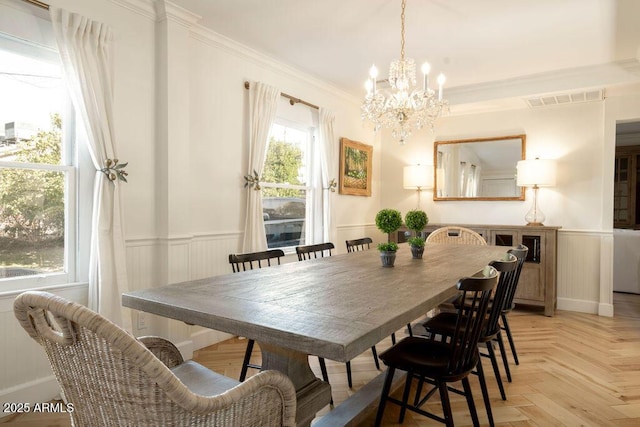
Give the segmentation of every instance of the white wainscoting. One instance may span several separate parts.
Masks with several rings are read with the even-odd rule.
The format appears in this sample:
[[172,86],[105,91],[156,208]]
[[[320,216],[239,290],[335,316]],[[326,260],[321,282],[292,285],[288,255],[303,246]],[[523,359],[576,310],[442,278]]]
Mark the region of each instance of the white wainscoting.
[[560,229],[558,235],[557,295],[557,309],[590,313],[606,316],[613,316],[612,289],[613,235],[611,231],[577,230],[564,230]]
[[[242,232],[226,232],[222,233],[205,233],[189,236],[175,236],[163,239],[152,239],[144,238],[127,240],[127,258],[129,285],[131,290],[138,290],[170,283],[176,283],[224,274],[232,272],[228,260],[228,254],[238,252]],[[186,359],[191,358],[195,350],[229,338],[229,334],[200,327],[187,325],[181,322],[147,314],[142,314],[146,318],[144,330],[139,328],[138,318],[141,314],[134,311],[133,316],[134,335],[138,336],[142,335],[155,334],[166,337],[177,345]]]
[[375,224],[369,224],[340,225],[336,227],[336,233],[337,239],[334,243],[338,253],[342,253],[347,252],[346,247],[346,240],[351,240],[366,237],[371,237],[374,243],[371,248],[375,250],[375,245],[379,242],[386,242],[387,237],[376,228]]

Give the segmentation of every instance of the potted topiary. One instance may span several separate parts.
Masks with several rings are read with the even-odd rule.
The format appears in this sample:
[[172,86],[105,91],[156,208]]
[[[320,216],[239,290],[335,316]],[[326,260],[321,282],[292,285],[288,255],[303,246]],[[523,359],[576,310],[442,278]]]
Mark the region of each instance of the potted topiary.
[[421,259],[424,251],[425,240],[419,236],[420,231],[428,224],[428,219],[427,215],[424,211],[416,209],[408,212],[405,216],[405,225],[411,230],[415,232],[415,236],[409,239],[408,240],[412,253],[413,259]]
[[402,217],[399,211],[392,209],[382,209],[377,214],[375,220],[377,228],[381,231],[387,234],[387,243],[382,243],[378,245],[378,250],[379,250],[383,267],[392,267],[395,261],[396,253],[398,246],[395,242],[391,242],[390,235],[401,227],[402,223]]

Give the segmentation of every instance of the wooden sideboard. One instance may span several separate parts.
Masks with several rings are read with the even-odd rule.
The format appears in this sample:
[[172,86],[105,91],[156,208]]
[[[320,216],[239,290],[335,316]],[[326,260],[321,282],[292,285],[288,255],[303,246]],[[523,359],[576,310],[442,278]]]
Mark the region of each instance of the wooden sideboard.
[[[515,300],[516,304],[530,305],[543,307],[545,316],[553,316],[556,307],[557,299],[556,295],[557,235],[559,227],[537,226],[489,225],[442,224],[428,224],[422,233],[424,238],[436,229],[448,225],[458,225],[474,230],[484,237],[489,245],[508,246],[516,246],[522,243],[530,249],[522,271]],[[405,242],[409,236],[406,228],[402,227],[398,232],[390,237],[399,244]]]

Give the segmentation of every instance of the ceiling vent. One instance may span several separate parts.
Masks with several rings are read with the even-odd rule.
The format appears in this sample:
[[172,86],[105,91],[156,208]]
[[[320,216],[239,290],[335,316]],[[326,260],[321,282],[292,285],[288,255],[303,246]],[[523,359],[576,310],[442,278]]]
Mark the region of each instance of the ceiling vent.
[[604,89],[591,91],[564,94],[550,95],[525,99],[530,108],[554,105],[560,105],[572,103],[577,103],[593,101],[600,101],[604,99]]

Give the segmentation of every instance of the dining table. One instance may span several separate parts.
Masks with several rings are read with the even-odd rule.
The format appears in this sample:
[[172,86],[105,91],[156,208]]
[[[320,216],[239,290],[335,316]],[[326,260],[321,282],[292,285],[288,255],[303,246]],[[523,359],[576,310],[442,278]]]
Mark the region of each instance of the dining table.
[[[509,248],[501,246],[426,244],[422,259],[413,259],[408,245],[401,244],[393,268],[382,267],[379,253],[373,250],[348,253],[234,273],[128,292],[122,294],[122,303],[126,307],[255,340],[262,351],[262,370],[275,369],[284,373],[292,380],[297,392],[297,425],[308,427],[318,411],[331,402],[331,386],[315,376],[309,365],[309,355],[346,363],[456,294],[458,279],[479,273],[490,261],[501,258]],[[365,408],[371,407],[371,402],[356,394],[321,417],[326,425],[348,425],[361,417]],[[376,399],[376,390],[369,390],[370,398]]]

